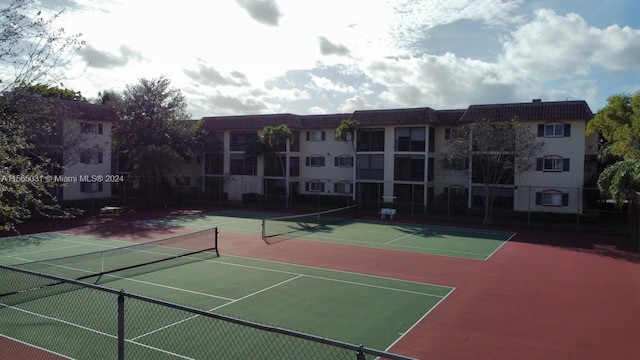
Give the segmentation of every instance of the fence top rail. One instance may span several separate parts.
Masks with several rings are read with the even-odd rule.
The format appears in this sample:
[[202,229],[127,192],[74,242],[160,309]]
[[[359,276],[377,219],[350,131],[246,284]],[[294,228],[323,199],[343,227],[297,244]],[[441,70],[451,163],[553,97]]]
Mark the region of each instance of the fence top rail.
[[200,316],[219,320],[253,328],[258,330],[285,335],[344,349],[393,360],[414,360],[416,359],[404,356],[374,349],[337,340],[317,336],[292,330],[266,325],[233,317],[206,311],[145,296],[126,292],[122,290],[111,289],[103,286],[78,280],[70,279],[0,264],[0,269],[22,273],[28,275],[41,277],[60,282],[72,284],[78,286],[108,293],[114,295],[146,302],[195,314]]

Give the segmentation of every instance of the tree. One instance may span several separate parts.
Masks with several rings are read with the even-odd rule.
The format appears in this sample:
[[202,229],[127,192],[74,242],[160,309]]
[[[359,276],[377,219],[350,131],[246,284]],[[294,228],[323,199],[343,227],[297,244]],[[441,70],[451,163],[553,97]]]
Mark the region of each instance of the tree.
[[44,181],[52,164],[50,159],[38,157],[34,159],[29,153],[35,146],[28,142],[25,133],[25,127],[16,119],[16,115],[9,111],[6,102],[0,106],[0,231],[14,231],[16,225],[31,217],[34,212],[49,217],[69,217],[71,213],[61,208],[53,195],[53,183]]
[[144,179],[148,179],[148,191],[152,206],[157,205],[158,195],[160,189],[163,185],[174,186],[178,178],[182,176],[183,159],[174,149],[167,145],[146,145],[138,147],[136,152],[133,156],[132,161],[136,164],[131,173],[132,176]]
[[[57,28],[53,25],[65,11],[61,10],[46,18],[42,12],[34,9],[38,2],[34,0],[14,0],[0,11],[0,63],[4,64],[5,68],[0,70],[0,94],[5,92],[20,84],[30,84],[40,82],[57,82],[63,79],[64,75],[59,72],[75,53],[85,42],[80,40],[81,34],[67,35],[63,27]],[[26,15],[29,13],[36,13],[33,17]]]
[[[187,105],[184,97],[179,89],[172,88],[170,80],[162,76],[155,79],[140,79],[138,84],[127,86],[121,97],[111,93],[102,96],[102,101],[113,101],[117,106],[121,119],[120,123],[116,125],[113,132],[114,146],[117,156],[122,155],[131,160],[131,167],[138,176],[144,175],[156,190],[159,184],[173,185],[182,175],[180,170],[185,158],[193,155],[198,134],[197,126],[200,122],[189,121],[190,114],[186,110]],[[147,157],[152,157],[159,154],[164,154],[170,157],[172,164],[152,171],[148,169]],[[157,192],[150,192],[154,204]]]
[[[53,195],[53,184],[43,181],[53,164],[50,157],[37,156],[33,135],[33,129],[23,121],[23,117],[14,109],[15,91],[37,82],[50,84],[61,80],[64,76],[59,70],[64,69],[64,65],[84,42],[80,40],[80,34],[66,35],[63,28],[54,28],[55,22],[64,11],[59,11],[47,19],[39,12],[34,11],[35,0],[14,0],[0,10],[0,101],[0,230],[15,230],[15,226],[37,213],[47,216],[70,216],[71,213],[61,208]],[[34,17],[27,16],[28,12],[36,12]]]
[[457,136],[452,136],[447,142],[443,160],[443,168],[450,168],[452,163],[462,163],[469,162],[470,166],[468,173],[472,184],[481,188],[480,192],[484,210],[484,224],[491,224],[493,206],[496,198],[500,193],[501,188],[512,185],[516,176],[532,169],[536,163],[535,159],[543,151],[544,143],[538,140],[531,128],[517,118],[509,121],[493,121],[487,120],[465,123],[457,131]]
[[601,140],[599,150],[599,159],[602,164],[606,164],[606,168],[600,173],[598,180],[598,187],[602,195],[613,199],[617,207],[621,207],[625,201],[630,197],[631,191],[640,189],[640,91],[633,95],[623,94],[614,95],[608,98],[607,105],[599,111],[587,125],[587,134],[599,133]]
[[139,146],[156,145],[168,145],[183,157],[192,154],[190,139],[195,136],[195,123],[188,121],[191,115],[186,111],[186,101],[180,90],[172,87],[169,79],[162,76],[155,79],[140,79],[138,84],[127,86],[122,96],[122,102],[119,110],[122,121],[114,128],[114,141],[117,151],[134,153]]
[[284,179],[285,191],[285,202],[287,208],[289,204],[289,183],[286,168],[286,158],[284,159],[278,155],[279,151],[286,150],[286,144],[292,145],[295,137],[288,126],[284,124],[276,126],[267,126],[263,128],[262,133],[258,139],[260,144],[253,149],[254,155],[264,155],[265,157],[271,155],[277,156]]
[[[335,139],[339,141],[350,142],[352,146],[353,155],[354,163],[353,161],[354,175],[354,184],[358,189],[358,183],[359,177],[357,167],[357,163],[356,144],[355,144],[357,132],[360,127],[360,123],[358,121],[349,119],[344,119],[336,129],[335,134]],[[353,194],[353,199],[355,199],[355,190]]]

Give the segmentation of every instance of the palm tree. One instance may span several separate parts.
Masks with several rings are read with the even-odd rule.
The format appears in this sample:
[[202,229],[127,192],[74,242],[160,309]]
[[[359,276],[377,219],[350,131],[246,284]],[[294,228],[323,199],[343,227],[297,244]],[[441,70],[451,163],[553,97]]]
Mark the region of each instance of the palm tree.
[[[356,147],[355,142],[357,130],[360,128],[360,124],[357,120],[344,119],[336,129],[335,134],[335,139],[340,141],[347,142],[351,142],[353,152],[354,182],[357,187],[358,177],[359,179],[356,161],[357,158],[356,153]],[[353,195],[353,200],[355,200],[356,193],[354,190]]]
[[[281,151],[283,144],[286,152],[286,144],[292,145],[295,137],[288,126],[284,124],[276,126],[267,126],[263,128],[261,136],[259,138],[259,143],[255,148],[250,150],[256,155],[262,155],[275,154]],[[282,157],[278,156],[279,161],[285,182],[285,199],[286,207],[289,207],[289,179],[286,167],[286,156],[284,161]]]
[[132,158],[133,168],[131,175],[137,177],[149,180],[149,191],[152,206],[156,205],[156,201],[158,197],[158,192],[163,184],[173,186],[175,185],[177,180],[183,176],[182,171],[184,160],[174,149],[167,145],[155,146],[157,145],[146,145],[138,148],[135,154]]

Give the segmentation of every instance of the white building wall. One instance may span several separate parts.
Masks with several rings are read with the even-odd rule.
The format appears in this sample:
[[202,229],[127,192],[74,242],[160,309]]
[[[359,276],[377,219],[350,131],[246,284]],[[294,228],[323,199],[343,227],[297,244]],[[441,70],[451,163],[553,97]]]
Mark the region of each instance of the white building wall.
[[[72,200],[106,198],[111,196],[111,184],[121,179],[117,177],[111,177],[111,133],[112,123],[108,122],[68,119],[63,122],[65,144],[64,149],[65,167],[64,176],[61,182],[64,183],[63,190],[63,200]],[[102,154],[102,161],[98,163],[81,163],[81,152],[89,149],[94,149]],[[82,191],[82,182],[86,180],[95,182],[102,179],[102,189],[98,191]],[[102,134],[94,133],[83,133],[81,130],[81,123],[90,123],[102,126]]]
[[[521,211],[552,212],[571,213],[582,212],[582,188],[584,184],[585,134],[585,127],[586,123],[582,120],[562,122],[571,125],[571,133],[569,137],[539,137],[538,139],[544,143],[544,147],[541,157],[550,156],[556,156],[569,159],[569,171],[561,171],[557,172],[536,170],[535,163],[533,169],[522,174],[515,179],[514,210]],[[568,194],[568,202],[567,206],[536,205],[536,194],[545,191],[557,191]],[[529,124],[532,132],[537,133],[537,126],[545,122],[533,122]]]
[[[353,148],[350,142],[346,142],[335,140],[335,129],[315,129],[313,130],[303,130],[300,134],[300,192],[302,193],[327,195],[334,194],[334,184],[338,181],[349,181],[353,184],[354,167],[335,167],[335,158],[342,155],[353,156]],[[309,181],[321,181],[324,185],[324,191],[305,191],[306,187],[305,183]],[[307,166],[307,157],[319,156],[324,158],[324,166]],[[310,133],[310,140],[307,140],[307,132],[316,132],[319,131],[324,132],[324,140],[315,140]]]

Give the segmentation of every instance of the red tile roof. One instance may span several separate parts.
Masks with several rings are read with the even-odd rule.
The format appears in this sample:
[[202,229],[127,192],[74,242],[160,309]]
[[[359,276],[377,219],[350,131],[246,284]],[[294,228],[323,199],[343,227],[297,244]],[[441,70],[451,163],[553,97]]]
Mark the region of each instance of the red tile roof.
[[32,115],[44,117],[57,117],[61,118],[118,122],[120,118],[115,109],[111,106],[94,104],[78,101],[66,100],[30,95],[21,95],[15,99],[12,108]]
[[454,126],[463,122],[483,120],[490,120],[503,121],[516,118],[527,121],[551,121],[577,119],[590,120],[594,115],[585,101],[570,101],[548,102],[535,101],[527,103],[519,103],[472,105],[468,109],[436,110],[428,107],[399,109],[367,110],[356,111],[351,114],[307,115],[283,114],[208,117],[203,118],[203,125],[206,129],[217,130],[259,130],[267,126],[287,125],[292,129],[320,129],[337,128],[342,120],[349,119],[359,121],[362,127],[405,125],[450,125]]
[[437,123],[437,112],[430,108],[426,107],[424,108],[392,109],[393,110],[372,110],[358,111],[354,112],[350,119],[358,121],[363,126],[375,126],[398,125],[409,125],[414,124]]
[[590,120],[594,115],[585,101],[571,101],[549,102],[534,101],[529,103],[494,104],[484,105],[471,105],[460,119],[460,122],[469,122],[483,120],[489,120],[502,121],[511,120],[515,118],[525,121],[543,120],[547,121],[577,119]]

